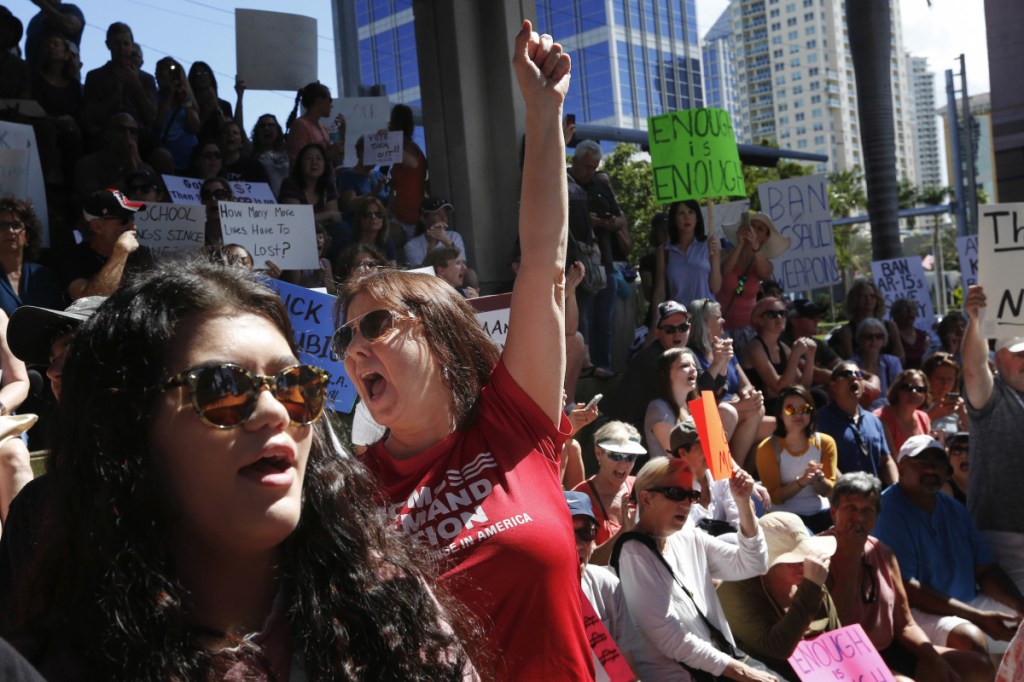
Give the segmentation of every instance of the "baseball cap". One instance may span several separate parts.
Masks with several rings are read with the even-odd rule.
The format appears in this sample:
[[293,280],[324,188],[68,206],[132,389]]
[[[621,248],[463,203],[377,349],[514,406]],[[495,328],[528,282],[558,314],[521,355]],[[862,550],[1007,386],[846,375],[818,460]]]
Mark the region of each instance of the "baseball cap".
[[823,552],[830,556],[835,553],[837,546],[837,538],[829,536],[811,536],[800,517],[792,513],[779,511],[766,514],[759,519],[758,523],[762,530],[765,538],[768,552],[769,568],[780,563],[801,563],[812,554]]
[[453,205],[448,200],[438,197],[427,197],[421,204],[421,213],[430,213],[438,211],[444,208],[454,209]]
[[787,317],[792,318],[802,317],[807,318],[819,318],[824,314],[824,309],[818,306],[812,302],[806,299],[797,299],[790,302],[787,306]]
[[694,420],[690,417],[686,417],[675,425],[671,431],[670,436],[670,454],[674,456],[678,449],[688,447],[694,443],[699,441],[699,435]]
[[688,316],[688,312],[685,306],[675,301],[669,300],[661,303],[658,307],[658,323],[660,324],[663,320],[672,315],[679,313],[684,314]]
[[78,299],[62,311],[53,309],[24,305],[18,308],[11,315],[8,327],[8,344],[14,355],[27,364],[36,365],[48,365],[51,342],[57,334],[70,328],[74,328],[91,317],[107,297],[103,296],[92,296]]
[[942,444],[937,440],[928,435],[915,435],[907,439],[901,447],[896,459],[897,463],[906,458],[914,458],[923,455],[926,451],[934,450],[942,454],[943,458],[946,458],[946,452]]
[[137,211],[145,209],[145,203],[133,201],[125,197],[118,189],[108,188],[109,189],[95,191],[84,203],[83,212],[87,221],[108,217],[129,218],[133,217]]
[[1012,353],[1024,351],[1024,335],[997,340],[996,345],[996,351],[1005,349]]
[[593,507],[589,496],[585,493],[577,491],[564,491],[563,493],[571,514],[573,516],[581,515],[586,516],[592,519],[596,522],[598,521],[593,511]]

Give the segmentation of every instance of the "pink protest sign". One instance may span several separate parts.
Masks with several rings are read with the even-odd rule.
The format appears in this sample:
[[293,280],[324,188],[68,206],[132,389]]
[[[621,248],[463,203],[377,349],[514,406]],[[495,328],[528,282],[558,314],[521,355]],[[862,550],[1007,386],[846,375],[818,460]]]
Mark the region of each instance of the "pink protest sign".
[[800,642],[791,656],[787,660],[802,682],[834,682],[841,679],[850,682],[894,682],[893,676],[866,634],[858,623],[820,635],[814,639]]

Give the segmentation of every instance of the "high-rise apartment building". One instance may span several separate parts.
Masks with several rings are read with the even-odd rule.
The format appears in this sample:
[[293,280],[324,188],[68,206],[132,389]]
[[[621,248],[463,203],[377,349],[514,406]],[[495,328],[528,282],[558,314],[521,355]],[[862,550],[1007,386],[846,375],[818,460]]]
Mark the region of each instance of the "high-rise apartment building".
[[914,101],[913,114],[913,128],[917,182],[920,187],[946,185],[944,170],[940,161],[935,94],[935,74],[929,69],[926,57],[915,57],[907,54],[907,62]]
[[[538,29],[553,34],[573,56],[573,84],[565,104],[565,113],[572,113],[582,122],[646,130],[646,117],[674,110],[704,106],[700,45],[697,30],[695,0],[536,0]],[[381,85],[391,101],[418,104],[420,96],[413,18],[412,0],[355,0],[362,85]]]
[[[732,0],[727,11],[731,27],[732,47],[738,69],[736,81],[742,111],[739,129],[749,129],[750,141],[755,144],[768,141],[785,148],[827,155],[830,161],[818,165],[819,171],[840,171],[863,165],[854,70],[850,52],[843,0]],[[914,181],[917,174],[913,156],[913,120],[911,114],[911,90],[907,79],[898,0],[891,0],[893,47],[891,69],[897,155],[898,175]]]
[[[969,103],[972,122],[971,131],[973,156],[976,173],[976,187],[987,195],[987,203],[998,203],[1000,196],[996,165],[996,152],[993,133],[993,113],[990,93],[984,93],[970,96]],[[957,101],[958,123],[961,127],[960,135],[962,164],[966,171],[968,157],[966,136],[963,131],[962,103]],[[945,145],[949,150],[951,143],[948,114],[947,108],[939,108],[936,113],[942,118]],[[948,176],[953,179],[952,154],[947,154],[946,165]]]
[[748,119],[743,116],[743,107],[738,98],[737,63],[733,48],[732,31],[728,11],[724,11],[720,16],[710,30],[704,36],[702,49],[706,106],[725,110],[730,114],[737,142],[744,143],[751,143]]

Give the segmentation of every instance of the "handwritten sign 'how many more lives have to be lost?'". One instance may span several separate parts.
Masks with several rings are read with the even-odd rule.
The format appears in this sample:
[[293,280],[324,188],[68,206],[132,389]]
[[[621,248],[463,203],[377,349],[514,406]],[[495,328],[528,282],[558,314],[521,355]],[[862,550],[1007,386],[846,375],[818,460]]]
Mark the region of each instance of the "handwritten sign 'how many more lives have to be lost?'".
[[218,208],[223,244],[239,244],[249,251],[257,268],[269,260],[282,269],[315,269],[319,267],[316,242],[315,224],[312,205],[286,205],[248,204],[233,202],[220,202]]

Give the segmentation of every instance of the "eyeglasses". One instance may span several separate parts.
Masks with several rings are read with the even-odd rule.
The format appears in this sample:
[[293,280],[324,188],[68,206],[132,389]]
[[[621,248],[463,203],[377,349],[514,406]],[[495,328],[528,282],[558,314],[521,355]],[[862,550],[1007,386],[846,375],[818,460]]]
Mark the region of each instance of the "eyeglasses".
[[814,406],[809,403],[804,403],[801,407],[797,408],[791,405],[783,406],[782,413],[787,416],[802,415],[807,415],[814,412]]
[[687,321],[675,326],[667,325],[658,326],[658,328],[668,334],[684,333],[690,330],[691,326]]
[[656,488],[649,488],[650,492],[660,493],[665,496],[668,500],[676,502],[688,501],[692,503],[700,501],[700,491],[686,489],[681,487],[658,487]]
[[742,295],[745,289],[745,284],[747,280],[747,276],[748,275],[744,274],[739,277],[737,281],[738,283],[734,293],[736,297]]
[[590,523],[582,527],[574,527],[574,534],[577,541],[588,543],[588,542],[592,542],[596,539],[597,533],[597,525]]
[[10,231],[16,233],[24,231],[26,226],[22,221],[2,221],[0,224],[0,231]]
[[369,211],[362,214],[362,218],[368,218],[383,219],[384,215],[382,212],[376,211]]
[[881,341],[885,339],[885,335],[882,333],[866,333],[861,336],[862,341]]
[[297,365],[286,368],[271,376],[257,375],[233,363],[192,368],[163,380],[159,387],[161,392],[180,386],[187,386],[190,391],[192,405],[204,423],[217,429],[229,429],[245,424],[254,413],[261,389],[266,386],[287,411],[291,422],[298,425],[308,425],[318,420],[323,413],[326,399],[326,386],[331,376],[323,369],[309,365]]
[[925,387],[907,383],[904,383],[899,386],[899,390],[907,392],[911,392],[919,394],[925,394],[927,390]]
[[605,453],[608,459],[614,462],[620,462],[624,461],[631,462],[635,462],[638,456],[637,454],[631,453],[623,453],[611,452],[606,450]]
[[783,318],[787,315],[785,310],[773,310],[768,310],[762,313],[762,317],[773,319],[778,319]]
[[833,374],[833,379],[848,378],[863,378],[863,372],[860,370],[851,370],[847,369],[838,371]]
[[408,319],[415,320],[416,318],[410,315],[399,315],[389,309],[379,309],[367,313],[340,326],[333,335],[331,349],[336,359],[340,361],[345,359],[347,355],[347,350],[354,337],[354,332],[357,326],[360,333],[369,342],[375,342],[381,339],[393,329],[398,319]]
[[201,191],[200,198],[204,201],[208,201],[211,199],[222,200],[226,200],[232,197],[230,190],[224,189],[217,189],[210,191]]

